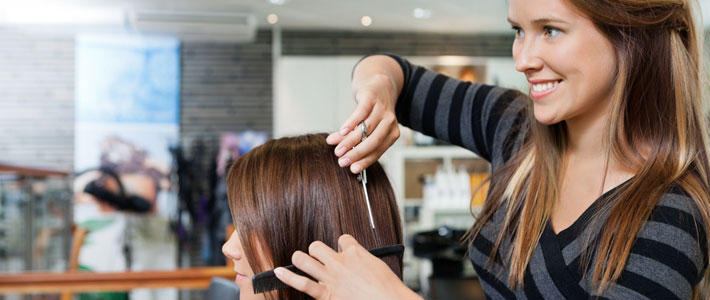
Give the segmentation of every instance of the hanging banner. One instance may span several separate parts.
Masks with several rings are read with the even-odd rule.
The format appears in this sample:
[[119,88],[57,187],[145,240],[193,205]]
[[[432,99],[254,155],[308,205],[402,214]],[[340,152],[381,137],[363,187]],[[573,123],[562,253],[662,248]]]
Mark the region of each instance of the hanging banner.
[[[169,148],[179,142],[180,48],[178,39],[134,36],[84,35],[76,39],[75,98],[75,170],[82,173],[74,180],[75,201],[74,222],[90,230],[80,251],[79,264],[81,269],[96,272],[111,272],[131,270],[171,270],[177,267],[175,235],[171,232],[169,221],[176,210],[177,195],[169,180],[172,161]],[[132,291],[130,299],[177,299],[175,290],[161,291]]]

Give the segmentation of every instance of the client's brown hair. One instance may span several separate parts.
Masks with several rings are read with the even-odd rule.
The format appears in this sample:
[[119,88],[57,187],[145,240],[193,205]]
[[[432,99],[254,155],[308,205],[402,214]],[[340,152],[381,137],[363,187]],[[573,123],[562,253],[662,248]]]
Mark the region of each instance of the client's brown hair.
[[[333,146],[326,144],[326,134],[312,134],[272,140],[244,155],[231,166],[227,178],[229,204],[234,223],[248,261],[254,272],[259,273],[274,267],[291,264],[291,256],[297,249],[306,252],[311,242],[319,240],[337,250],[337,240],[341,234],[350,234],[366,248],[403,243],[399,213],[393,192],[384,170],[377,162],[367,168],[367,187],[376,229],[370,227],[363,189],[356,176],[338,165]],[[267,292],[267,299],[312,299],[306,295],[293,289],[281,289],[276,295]],[[402,264],[401,259],[390,257],[383,259],[401,279]],[[263,245],[261,251],[254,251],[257,244]]]

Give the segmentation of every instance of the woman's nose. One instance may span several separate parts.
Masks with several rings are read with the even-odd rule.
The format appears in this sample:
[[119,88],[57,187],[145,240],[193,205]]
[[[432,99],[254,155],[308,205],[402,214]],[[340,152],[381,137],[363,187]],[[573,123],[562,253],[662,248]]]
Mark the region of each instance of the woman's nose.
[[234,260],[238,260],[241,259],[241,251],[239,250],[239,246],[237,242],[237,239],[235,235],[237,233],[233,233],[227,241],[223,244],[222,251],[225,256],[229,258]]
[[538,54],[538,50],[533,40],[527,39],[522,41],[518,42],[514,45],[513,57],[515,64],[516,70],[522,73],[526,73],[532,71],[538,71],[543,67],[543,63],[541,59]]

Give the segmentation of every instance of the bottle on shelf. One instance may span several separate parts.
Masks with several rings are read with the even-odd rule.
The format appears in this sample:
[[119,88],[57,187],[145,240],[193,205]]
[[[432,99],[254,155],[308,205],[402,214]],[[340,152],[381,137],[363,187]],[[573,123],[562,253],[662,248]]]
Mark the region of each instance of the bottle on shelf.
[[456,204],[456,208],[462,208],[464,209],[469,207],[471,200],[471,192],[470,175],[464,166],[460,166],[456,174],[457,197]]
[[427,208],[433,208],[437,200],[437,189],[434,174],[427,174],[424,176],[423,193],[423,206]]
[[433,206],[439,208],[444,208],[449,207],[452,200],[451,185],[452,187],[451,177],[445,169],[440,165],[437,169],[435,176],[435,182],[437,194],[436,193],[437,198],[435,201]]

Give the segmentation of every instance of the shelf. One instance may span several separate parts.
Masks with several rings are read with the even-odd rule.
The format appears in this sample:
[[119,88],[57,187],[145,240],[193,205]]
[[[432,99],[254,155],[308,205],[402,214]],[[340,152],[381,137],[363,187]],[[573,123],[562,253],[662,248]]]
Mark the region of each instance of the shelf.
[[472,211],[468,208],[427,208],[430,209],[434,214],[439,215],[470,215]]
[[[425,208],[431,210],[437,213],[444,213],[448,212],[455,213],[470,212],[470,208],[466,207],[456,208],[452,208],[430,207]],[[406,198],[404,201],[404,206],[410,207],[414,207],[418,206],[419,207],[424,208],[423,204],[423,200],[419,198]],[[479,213],[482,209],[481,205],[473,208],[474,213]]]
[[469,208],[444,208],[428,207],[425,209],[430,211],[436,215],[469,215],[473,212],[475,214],[481,213],[480,212],[482,208],[480,206],[476,207],[475,206],[472,210]]
[[405,198],[404,201],[404,205],[407,206],[422,206],[423,204],[423,200],[420,198]]
[[471,159],[480,158],[479,156],[467,149],[457,146],[407,146],[399,149],[399,154],[405,159],[441,159],[446,157],[451,158],[467,158]]

